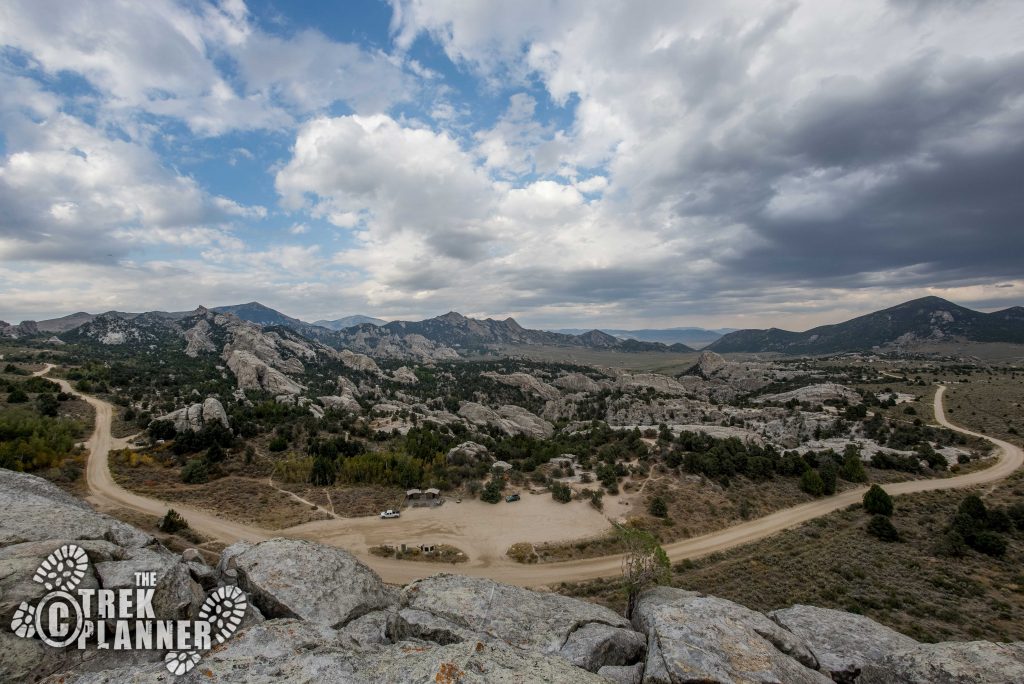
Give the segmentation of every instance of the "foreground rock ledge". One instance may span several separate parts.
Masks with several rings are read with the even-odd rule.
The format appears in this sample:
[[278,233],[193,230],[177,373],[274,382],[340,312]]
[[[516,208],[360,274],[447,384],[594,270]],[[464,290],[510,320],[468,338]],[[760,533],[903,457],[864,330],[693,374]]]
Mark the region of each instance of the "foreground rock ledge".
[[607,608],[563,596],[532,591],[477,578],[440,574],[397,588],[386,586],[374,572],[344,550],[299,540],[279,539],[228,546],[216,568],[205,565],[197,553],[171,554],[148,535],[89,508],[43,479],[0,469],[0,610],[6,621],[0,628],[0,681],[123,684],[175,681],[162,664],[162,653],[58,650],[9,632],[10,615],[21,600],[33,601],[42,594],[30,577],[41,559],[64,542],[78,543],[90,557],[90,567],[83,586],[119,587],[136,568],[159,571],[157,611],[169,617],[193,617],[208,590],[231,583],[246,591],[252,604],[238,635],[204,655],[198,667],[177,682],[476,682],[633,683],[830,682],[899,683],[1024,682],[1024,644],[962,643],[920,644],[862,616],[800,605],[766,615],[718,598],[661,586],[642,595],[631,623]]

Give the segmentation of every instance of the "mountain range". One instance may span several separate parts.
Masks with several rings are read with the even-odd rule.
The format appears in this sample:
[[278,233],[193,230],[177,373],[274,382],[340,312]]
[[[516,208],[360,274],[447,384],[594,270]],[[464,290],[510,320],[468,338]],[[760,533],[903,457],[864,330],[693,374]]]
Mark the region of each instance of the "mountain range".
[[[629,331],[621,330],[537,330],[521,327],[512,317],[502,320],[469,318],[455,312],[420,321],[384,321],[359,315],[309,324],[256,302],[212,308],[266,328],[282,327],[324,344],[369,354],[431,358],[452,358],[471,351],[527,345],[571,346],[626,352],[693,352],[691,345],[669,341],[685,335],[697,346],[703,346],[694,336],[724,333],[704,348],[720,353],[744,353],[825,354],[852,351],[912,349],[935,342],[992,342],[1024,344],[1024,307],[1017,306],[991,313],[978,312],[937,297],[925,297],[835,324],[796,333],[778,328],[710,331],[698,328]],[[96,319],[96,315],[80,312],[65,317],[34,323],[28,320],[16,326],[0,322],[0,336],[23,337],[45,334],[65,335]],[[140,313],[108,312],[103,317],[135,322],[142,329],[160,320],[180,320],[194,312],[154,312]]]
[[754,353],[775,352],[787,354],[825,354],[849,351],[911,348],[929,343],[950,342],[994,342],[1024,344],[1024,307],[1018,306],[990,313],[979,312],[955,304],[939,297],[930,296],[910,301],[879,311],[860,316],[841,323],[816,327],[803,332],[793,332],[776,328],[739,330],[725,335],[706,348],[719,353],[740,352]]
[[441,316],[420,321],[395,321],[382,325],[364,324],[340,331],[344,344],[354,350],[372,354],[401,340],[416,342],[421,340],[453,350],[466,351],[503,346],[536,345],[573,346],[624,351],[691,352],[691,348],[681,344],[669,345],[620,339],[597,330],[575,335],[523,328],[512,317],[501,320],[468,318],[456,312],[450,312]]
[[379,326],[384,324],[388,321],[359,314],[332,320],[317,320],[312,324],[333,330],[339,330],[363,324],[370,324]]
[[[499,321],[491,319],[478,320],[453,312],[422,321],[366,322],[336,330],[299,320],[256,302],[211,308],[209,315],[224,314],[237,321],[244,321],[269,330],[285,329],[319,343],[374,355],[428,359],[456,358],[462,353],[488,350],[500,346],[543,345],[572,346],[620,351],[689,352],[694,351],[685,345],[623,340],[594,329],[578,336],[524,328],[511,318]],[[180,323],[189,322],[206,309],[201,308],[190,312],[163,312],[129,313],[113,311],[97,315],[82,313],[38,323],[25,322],[17,326],[0,326],[0,334],[12,337],[26,337],[55,331],[66,342],[95,342],[109,345],[171,343],[183,334]]]
[[[626,340],[630,339],[645,342],[659,342],[667,345],[678,343],[697,348],[703,347],[711,343],[728,333],[734,332],[737,328],[708,329],[697,327],[675,327],[663,329],[644,329],[634,330],[603,328],[601,332]],[[584,333],[586,329],[555,329],[553,332],[572,335],[578,335]]]

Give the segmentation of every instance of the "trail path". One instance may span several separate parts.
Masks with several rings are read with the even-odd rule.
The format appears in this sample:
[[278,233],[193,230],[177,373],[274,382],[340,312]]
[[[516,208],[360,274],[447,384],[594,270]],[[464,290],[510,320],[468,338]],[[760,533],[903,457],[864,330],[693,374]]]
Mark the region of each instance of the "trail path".
[[[258,541],[278,536],[302,538],[343,547],[356,554],[390,583],[405,583],[422,576],[448,569],[467,575],[482,576],[520,586],[537,586],[615,576],[621,572],[621,556],[617,555],[545,564],[519,564],[503,554],[514,541],[559,541],[592,536],[608,529],[608,521],[590,506],[575,503],[561,506],[545,496],[524,496],[521,503],[491,505],[470,499],[458,505],[451,501],[437,508],[408,509],[399,520],[342,517],[312,522],[282,530],[268,530],[227,520],[212,513],[183,504],[163,502],[126,491],[113,480],[107,463],[110,450],[124,448],[128,440],[111,438],[112,406],[103,400],[74,391],[66,381],[55,379],[65,392],[77,394],[93,406],[96,412],[95,430],[85,445],[91,450],[87,468],[88,500],[100,509],[122,507],[161,517],[172,505],[198,533],[229,543],[239,540]],[[833,496],[809,502],[715,532],[663,546],[672,562],[702,556],[754,542],[860,501],[867,487],[857,487]],[[1000,450],[997,462],[988,468],[955,477],[888,484],[883,487],[892,495],[979,486],[1004,479],[1024,464],[1024,451],[1015,445],[953,425],[946,419],[943,406],[944,386],[939,386],[933,399],[936,421],[951,430],[989,440]],[[370,545],[404,543],[448,543],[465,551],[471,561],[451,567],[441,565],[381,558],[368,553]],[[53,366],[49,364],[35,375],[45,375]]]

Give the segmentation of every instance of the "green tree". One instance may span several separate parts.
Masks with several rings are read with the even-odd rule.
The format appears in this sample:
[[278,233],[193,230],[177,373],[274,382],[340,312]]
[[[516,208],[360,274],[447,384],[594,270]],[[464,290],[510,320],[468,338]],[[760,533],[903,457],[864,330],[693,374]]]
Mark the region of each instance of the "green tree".
[[843,462],[840,472],[840,476],[845,480],[851,482],[867,482],[867,475],[862,462],[859,448],[849,443],[844,451]]
[[817,471],[813,469],[807,469],[802,475],[800,481],[800,489],[805,492],[813,496],[821,496],[824,491],[824,483],[821,477]]
[[819,472],[823,485],[823,494],[827,495],[831,495],[835,494],[837,485],[838,469],[836,465],[832,460],[828,460],[819,468]]
[[668,514],[668,508],[667,503],[663,497],[659,495],[652,498],[649,503],[649,511],[651,515],[661,518],[667,518]]
[[882,488],[878,484],[873,484],[865,494],[863,498],[863,506],[868,513],[875,515],[891,516],[894,508],[893,501],[890,495]]
[[44,416],[53,417],[57,417],[59,410],[59,403],[56,396],[52,394],[46,393],[37,395],[36,404],[37,410]]
[[207,463],[202,458],[193,458],[188,461],[182,470],[182,482],[189,484],[199,484],[206,483],[209,479],[209,471]]
[[501,501],[501,496],[504,485],[504,478],[495,474],[482,490],[480,496],[481,501],[488,503],[495,504]]
[[899,541],[899,534],[895,527],[887,516],[883,515],[874,515],[868,523],[866,530],[869,534],[884,542],[894,542]]
[[173,509],[169,509],[159,524],[159,529],[164,532],[170,534],[174,534],[184,529],[189,528],[189,524],[178,512]]
[[16,388],[10,392],[7,399],[8,403],[14,404],[15,403],[25,403],[29,401],[28,395],[20,388]]
[[616,524],[615,532],[625,550],[622,565],[622,587],[627,599],[626,618],[630,619],[640,594],[650,586],[669,583],[671,576],[671,566],[667,555],[654,537],[647,531]]
[[225,458],[226,455],[224,450],[218,443],[214,443],[207,451],[205,455],[205,459],[208,464],[214,464],[222,462]]
[[988,519],[988,512],[986,506],[979,496],[975,495],[969,495],[963,499],[958,507],[957,513],[967,516],[977,522],[979,526],[983,526],[987,525]]
[[572,497],[572,489],[565,484],[558,482],[553,482],[551,488],[552,498],[556,501],[563,503],[567,503],[571,501]]
[[310,481],[313,485],[320,486],[330,486],[335,483],[337,476],[336,464],[335,460],[325,456],[318,455],[314,459],[310,474]]

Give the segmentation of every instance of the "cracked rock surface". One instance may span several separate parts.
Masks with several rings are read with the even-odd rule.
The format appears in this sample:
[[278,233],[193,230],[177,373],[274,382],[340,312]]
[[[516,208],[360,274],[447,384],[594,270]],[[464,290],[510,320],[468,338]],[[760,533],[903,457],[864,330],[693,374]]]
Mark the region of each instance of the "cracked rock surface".
[[40,477],[0,470],[0,600],[6,623],[21,601],[34,602],[42,595],[31,577],[40,561],[66,541],[80,545],[91,561],[82,587],[122,588],[135,571],[159,571],[155,610],[173,619],[193,617],[209,591],[232,584],[245,590],[251,603],[237,634],[204,654],[195,670],[174,679],[166,670],[162,653],[55,649],[0,628],[0,681],[94,684],[134,684],[146,682],[473,683],[549,682],[560,683],[618,682],[631,684],[734,683],[822,684],[828,682],[901,683],[1024,682],[1024,645],[982,642],[919,644],[864,617],[800,605],[765,615],[726,600],[668,587],[655,588],[640,596],[631,622],[607,608],[568,597],[452,574],[435,575],[398,588],[385,585],[371,569],[342,549],[299,540],[273,539],[255,544],[241,542],[225,548],[216,567],[208,566],[195,550],[172,554],[148,535],[93,510]]

